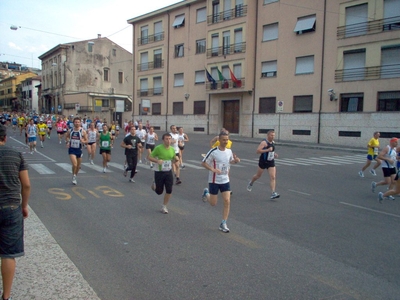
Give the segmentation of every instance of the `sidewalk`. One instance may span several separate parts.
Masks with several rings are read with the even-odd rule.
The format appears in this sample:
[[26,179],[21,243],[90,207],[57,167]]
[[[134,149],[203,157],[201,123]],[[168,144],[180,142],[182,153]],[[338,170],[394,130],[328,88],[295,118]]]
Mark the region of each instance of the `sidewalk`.
[[89,300],[100,299],[82,276],[78,269],[68,257],[50,234],[32,209],[30,207],[30,215],[25,221],[25,256],[16,259],[17,265],[15,277],[12,290],[12,299],[17,300],[40,299],[50,299],[54,300],[65,299],[82,299]]

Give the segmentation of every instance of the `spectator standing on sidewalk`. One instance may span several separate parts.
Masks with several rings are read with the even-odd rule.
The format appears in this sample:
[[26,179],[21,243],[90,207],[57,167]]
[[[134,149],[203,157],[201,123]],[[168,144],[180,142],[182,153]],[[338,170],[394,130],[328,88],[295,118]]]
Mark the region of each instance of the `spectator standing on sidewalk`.
[[259,145],[256,151],[260,155],[257,173],[251,179],[247,186],[247,190],[250,192],[253,186],[253,183],[261,177],[266,168],[270,177],[270,186],[272,193],[270,199],[275,199],[281,196],[275,191],[276,185],[276,174],[275,159],[279,156],[275,153],[275,149],[274,140],[275,134],[274,130],[269,130],[267,133],[267,138],[262,141]]
[[24,232],[24,218],[28,218],[28,204],[30,193],[30,182],[28,172],[28,167],[21,153],[5,145],[7,138],[5,126],[0,125],[0,248],[1,270],[3,285],[3,290],[2,299],[10,299],[12,285],[14,277],[16,265],[15,257],[24,256],[24,244],[23,240]]
[[378,157],[379,151],[379,141],[380,133],[378,132],[374,132],[373,136],[368,143],[367,148],[368,148],[367,159],[367,160],[361,171],[358,173],[360,177],[364,177],[364,172],[371,164],[372,160],[375,160],[376,162],[374,166],[370,171],[370,173],[374,176],[376,176],[376,172],[375,170],[381,165],[381,161]]

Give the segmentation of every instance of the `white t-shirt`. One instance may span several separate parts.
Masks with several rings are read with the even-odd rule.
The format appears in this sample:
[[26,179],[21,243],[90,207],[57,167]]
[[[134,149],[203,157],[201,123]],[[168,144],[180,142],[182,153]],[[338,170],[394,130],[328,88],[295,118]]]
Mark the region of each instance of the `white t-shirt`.
[[210,183],[223,184],[229,182],[229,175],[230,163],[233,159],[233,155],[231,149],[226,148],[223,152],[217,147],[210,150],[203,159],[202,161],[205,162],[214,168],[223,171],[219,174],[209,171],[208,182]]
[[178,144],[179,134],[177,133],[172,133],[171,131],[170,136],[171,134],[172,139],[176,141],[175,143],[171,143],[171,146],[174,148],[175,152],[175,153],[179,153],[179,149]]
[[143,144],[145,141],[146,130],[144,129],[137,129],[136,132],[136,136],[140,139]]

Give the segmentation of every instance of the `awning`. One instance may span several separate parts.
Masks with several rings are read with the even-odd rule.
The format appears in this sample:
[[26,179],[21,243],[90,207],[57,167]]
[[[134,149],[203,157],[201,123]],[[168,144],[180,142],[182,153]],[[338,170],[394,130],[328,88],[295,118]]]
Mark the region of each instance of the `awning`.
[[180,16],[176,16],[174,21],[172,25],[174,27],[178,27],[183,25],[184,24],[185,16],[186,15],[178,15]]
[[314,14],[313,16],[309,16],[301,18],[299,18],[295,27],[294,32],[298,33],[301,32],[315,29],[315,25],[316,17]]

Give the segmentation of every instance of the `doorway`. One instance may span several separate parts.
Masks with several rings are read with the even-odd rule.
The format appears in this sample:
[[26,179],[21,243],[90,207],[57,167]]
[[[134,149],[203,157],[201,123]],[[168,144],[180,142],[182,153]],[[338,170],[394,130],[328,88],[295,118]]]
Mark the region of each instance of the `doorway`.
[[227,101],[223,101],[223,127],[226,129],[231,133],[239,133],[239,129],[240,107],[240,101],[238,100],[231,100]]

